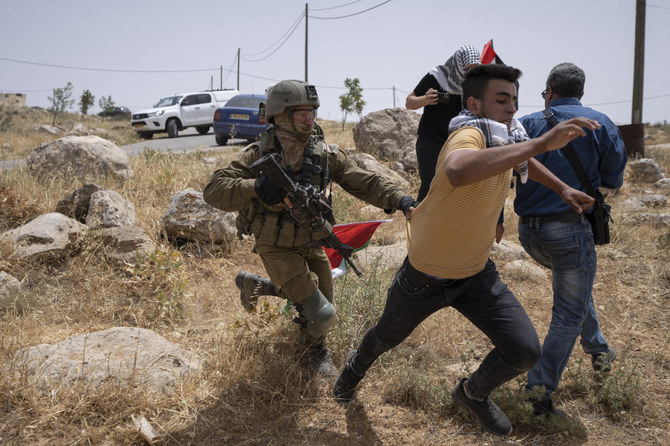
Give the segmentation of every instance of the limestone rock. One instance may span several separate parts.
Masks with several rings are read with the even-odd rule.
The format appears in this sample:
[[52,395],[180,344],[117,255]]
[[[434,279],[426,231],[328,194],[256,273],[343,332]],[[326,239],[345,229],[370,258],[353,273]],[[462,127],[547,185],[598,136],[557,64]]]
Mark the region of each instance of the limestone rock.
[[111,142],[96,136],[68,136],[52,142],[43,144],[33,150],[26,162],[30,171],[39,176],[70,175],[83,178],[87,175],[102,176],[114,176],[124,180],[134,176],[127,153]]

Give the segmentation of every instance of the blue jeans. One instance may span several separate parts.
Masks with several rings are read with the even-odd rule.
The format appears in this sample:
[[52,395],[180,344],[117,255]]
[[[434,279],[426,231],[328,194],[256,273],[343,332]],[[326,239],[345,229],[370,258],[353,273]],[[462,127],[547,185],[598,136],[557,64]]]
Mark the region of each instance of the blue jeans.
[[545,385],[546,393],[544,398],[548,398],[557,387],[572,351],[577,337],[581,335],[581,344],[586,354],[597,354],[607,351],[607,343],[601,332],[594,305],[592,289],[597,266],[597,257],[590,223],[583,215],[581,221],[572,223],[555,222],[543,223],[534,222],[530,225],[519,223],[518,227],[519,239],[526,252],[535,260],[552,271],[553,298],[552,317],[548,333],[542,346],[542,358],[528,373],[528,388]]
[[351,364],[356,374],[363,375],[380,355],[401,343],[423,320],[440,309],[451,306],[465,316],[491,340],[494,346],[477,369],[469,378],[469,388],[480,397],[488,396],[493,389],[530,369],[540,358],[541,346],[535,329],[521,304],[501,280],[493,262],[489,260],[483,270],[475,275],[464,279],[441,279],[426,275],[418,271],[406,260],[397,273],[388,293],[385,308],[377,324],[367,331]]

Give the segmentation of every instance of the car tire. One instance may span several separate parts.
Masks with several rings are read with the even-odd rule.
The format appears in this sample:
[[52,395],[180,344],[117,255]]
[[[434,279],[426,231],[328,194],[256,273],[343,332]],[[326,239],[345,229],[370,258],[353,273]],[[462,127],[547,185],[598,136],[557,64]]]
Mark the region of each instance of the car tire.
[[151,140],[153,137],[153,133],[148,133],[144,132],[146,133],[140,133],[140,135],[143,139],[147,140]]
[[223,146],[227,144],[228,140],[229,139],[225,136],[221,135],[216,134],[218,135],[215,135],[215,139],[217,144]]
[[196,128],[197,132],[201,135],[204,135],[208,133],[210,128],[210,126],[208,125],[204,125],[200,126],[196,126]]
[[176,119],[172,119],[167,122],[167,123],[166,127],[168,135],[171,138],[177,137],[179,133],[179,127],[178,123]]

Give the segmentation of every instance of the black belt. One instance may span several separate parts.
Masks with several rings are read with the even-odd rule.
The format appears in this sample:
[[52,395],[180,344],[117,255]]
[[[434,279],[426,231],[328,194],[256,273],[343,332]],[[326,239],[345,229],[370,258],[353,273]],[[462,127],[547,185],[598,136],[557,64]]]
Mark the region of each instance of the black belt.
[[581,221],[581,215],[573,211],[569,211],[565,212],[538,216],[520,216],[519,221],[523,224],[531,226],[536,223],[536,224],[540,224],[552,222],[573,223]]
[[428,275],[416,269],[412,266],[407,258],[406,258],[403,265],[405,270],[405,274],[412,282],[417,283],[423,286],[434,288],[443,288],[455,284],[463,279],[446,279]]

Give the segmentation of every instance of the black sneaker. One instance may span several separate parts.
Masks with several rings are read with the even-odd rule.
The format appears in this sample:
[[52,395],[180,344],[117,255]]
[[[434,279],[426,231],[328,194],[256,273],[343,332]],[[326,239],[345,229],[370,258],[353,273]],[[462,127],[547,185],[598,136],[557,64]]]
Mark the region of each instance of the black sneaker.
[[609,373],[611,370],[613,361],[617,358],[617,354],[614,348],[608,347],[607,351],[602,353],[592,354],[592,364],[593,368],[596,372]]
[[503,436],[508,435],[512,430],[512,426],[508,418],[502,410],[487,397],[482,401],[472,399],[467,397],[463,386],[467,378],[460,378],[459,383],[452,389],[451,394],[452,398],[456,404],[468,410],[475,416],[481,427],[490,433]]
[[531,398],[530,400],[533,405],[533,414],[537,416],[543,416],[547,418],[554,418],[563,419],[567,418],[567,414],[562,410],[557,408],[553,403],[551,399],[545,400],[538,400]]
[[356,386],[365,375],[360,375],[353,371],[351,366],[351,362],[358,350],[350,350],[346,355],[343,369],[336,381],[333,388],[334,397],[338,400],[348,402],[354,398]]
[[333,363],[331,354],[327,348],[322,344],[310,347],[308,351],[308,367],[311,371],[316,373],[325,378],[331,378],[337,375],[337,370]]

